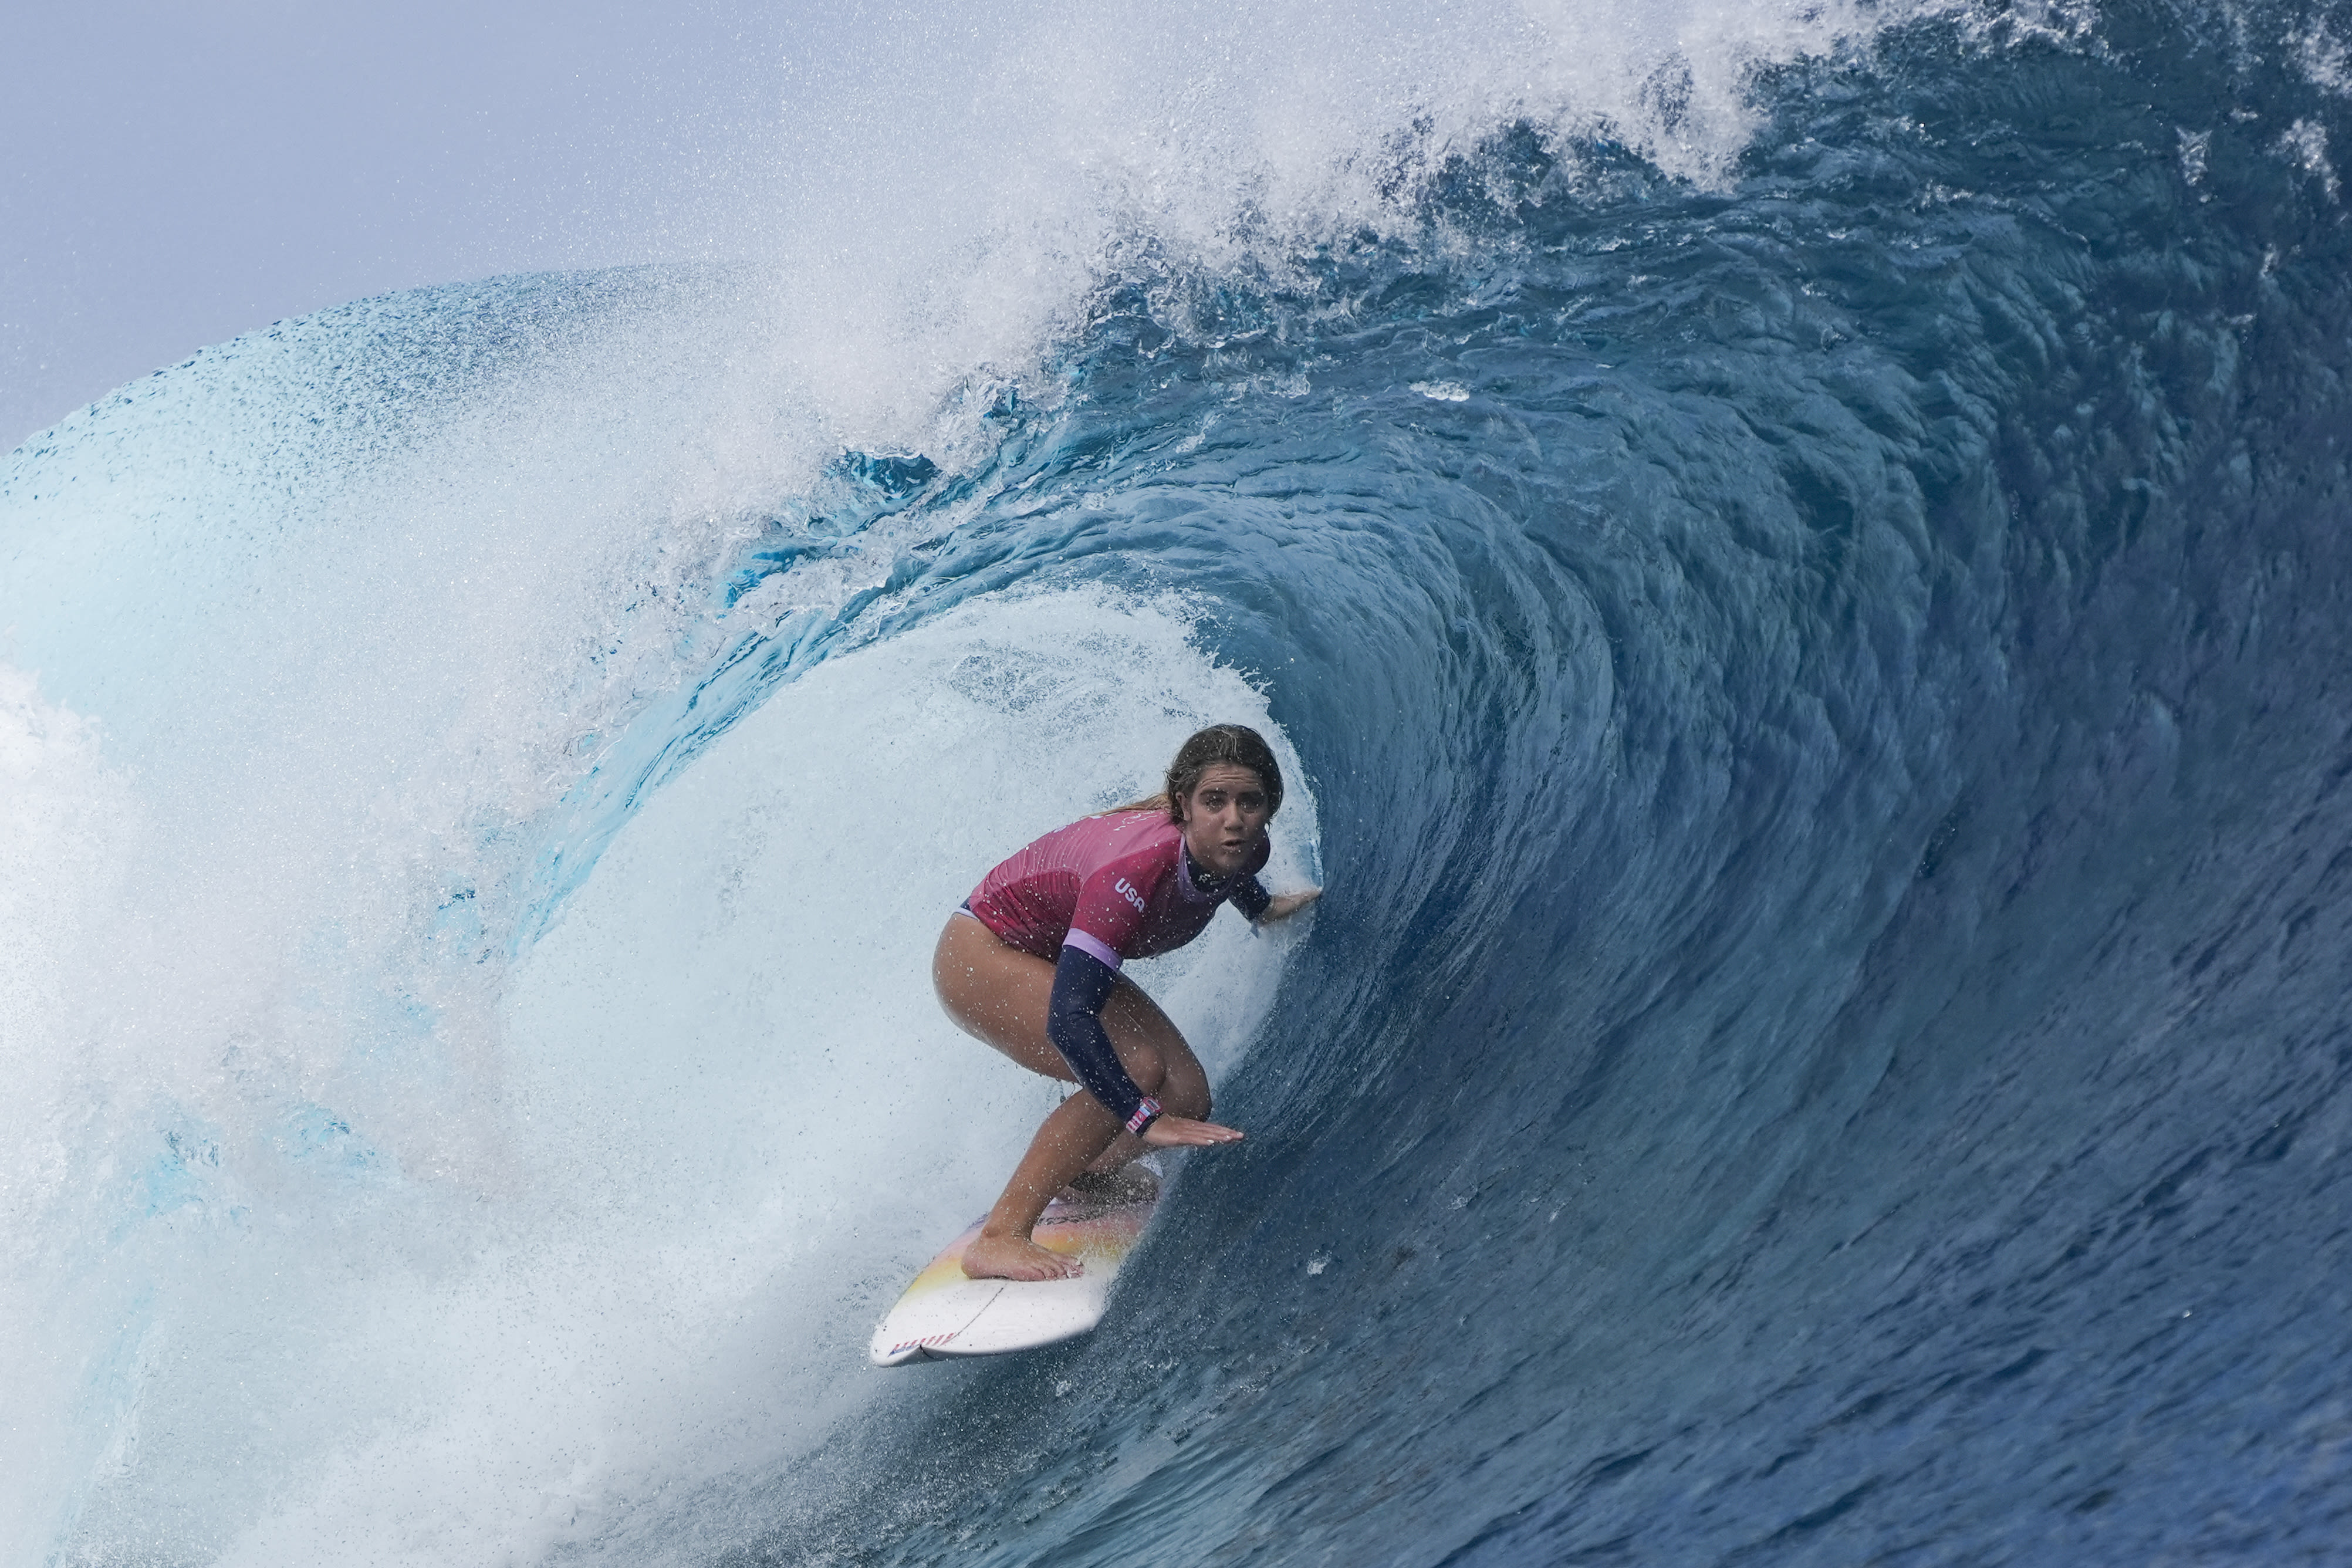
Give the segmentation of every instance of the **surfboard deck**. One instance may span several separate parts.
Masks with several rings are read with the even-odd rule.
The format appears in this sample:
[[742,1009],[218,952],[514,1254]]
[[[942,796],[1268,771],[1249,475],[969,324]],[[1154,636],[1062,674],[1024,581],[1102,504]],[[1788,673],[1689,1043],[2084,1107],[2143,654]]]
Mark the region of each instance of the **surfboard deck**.
[[870,1343],[869,1359],[877,1366],[898,1366],[923,1360],[1007,1353],[1055,1344],[1089,1331],[1100,1322],[1113,1279],[1137,1244],[1157,1205],[1156,1195],[1122,1202],[1076,1203],[1058,1198],[1049,1205],[1032,1236],[1040,1246],[1083,1260],[1084,1272],[1072,1279],[1031,1282],[968,1279],[961,1270],[963,1249],[979,1233],[982,1221],[974,1221],[920,1271],[877,1328]]

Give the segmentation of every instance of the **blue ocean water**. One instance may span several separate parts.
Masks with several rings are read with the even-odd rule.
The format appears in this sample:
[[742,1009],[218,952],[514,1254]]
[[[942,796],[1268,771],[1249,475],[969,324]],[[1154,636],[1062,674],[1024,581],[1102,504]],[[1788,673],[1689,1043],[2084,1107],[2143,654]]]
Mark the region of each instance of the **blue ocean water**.
[[[1307,236],[1243,211],[1223,265],[1143,237],[1107,253],[1031,361],[959,372],[910,423],[832,415],[821,381],[707,376],[704,360],[773,310],[771,279],[719,270],[504,280],[360,303],[211,352],[33,440],[0,473],[17,833],[8,1060],[26,1079],[8,1175],[10,1296],[26,1369],[7,1523],[36,1562],[1231,1563],[2326,1563],[2352,1531],[2346,939],[2352,921],[2352,238],[2337,171],[2352,136],[2342,6],[1911,14],[1741,67],[1751,117],[1713,163],[1693,153],[1707,73],[1668,62],[1641,80],[1647,129],[1501,113],[1475,137],[1365,149],[1384,217]],[[1002,1180],[1035,1091],[983,1071],[919,993],[937,917],[1026,834],[1129,792],[1194,721],[1264,721],[1300,773],[1277,870],[1328,888],[1308,930],[1257,944],[1229,931],[1164,981],[1248,1143],[1190,1164],[1097,1335],[1023,1359],[869,1374],[856,1350],[902,1275]]]

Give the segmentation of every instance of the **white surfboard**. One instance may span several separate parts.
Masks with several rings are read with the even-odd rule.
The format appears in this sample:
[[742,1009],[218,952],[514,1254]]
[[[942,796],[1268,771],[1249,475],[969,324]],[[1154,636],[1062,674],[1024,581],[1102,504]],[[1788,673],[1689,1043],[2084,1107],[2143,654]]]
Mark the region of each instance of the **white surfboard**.
[[897,1366],[920,1360],[1005,1353],[1046,1346],[1087,1333],[1100,1321],[1113,1279],[1138,1241],[1156,1205],[1156,1196],[1119,1204],[1081,1204],[1057,1199],[1049,1205],[1032,1236],[1041,1247],[1082,1259],[1083,1272],[1074,1278],[1034,1282],[967,1279],[961,1268],[963,1249],[979,1233],[982,1222],[976,1220],[919,1272],[874,1332],[868,1356],[877,1366]]

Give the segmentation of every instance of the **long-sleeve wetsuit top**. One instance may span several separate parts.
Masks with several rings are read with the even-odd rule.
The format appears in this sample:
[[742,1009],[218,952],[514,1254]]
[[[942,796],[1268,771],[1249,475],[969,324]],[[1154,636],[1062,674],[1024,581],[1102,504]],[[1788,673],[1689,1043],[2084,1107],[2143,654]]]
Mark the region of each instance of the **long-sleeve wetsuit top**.
[[1249,866],[1229,877],[1215,879],[1196,867],[1183,845],[1182,829],[1158,810],[1091,816],[1047,834],[992,869],[964,906],[1006,944],[1056,963],[1046,1034],[1082,1084],[1131,1131],[1139,1131],[1160,1111],[1157,1101],[1140,1092],[1120,1063],[1099,1018],[1122,962],[1171,952],[1199,936],[1221,903],[1229,901],[1254,921],[1272,900],[1255,876],[1271,854],[1265,839]]

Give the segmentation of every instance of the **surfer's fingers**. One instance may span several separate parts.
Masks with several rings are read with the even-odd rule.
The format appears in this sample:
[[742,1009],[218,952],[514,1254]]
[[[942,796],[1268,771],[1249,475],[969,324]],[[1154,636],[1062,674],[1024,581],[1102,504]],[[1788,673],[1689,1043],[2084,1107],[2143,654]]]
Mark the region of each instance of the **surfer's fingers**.
[[1144,1142],[1153,1147],[1202,1146],[1240,1141],[1244,1135],[1238,1130],[1214,1123],[1171,1115],[1163,1115],[1150,1123],[1143,1134]]

